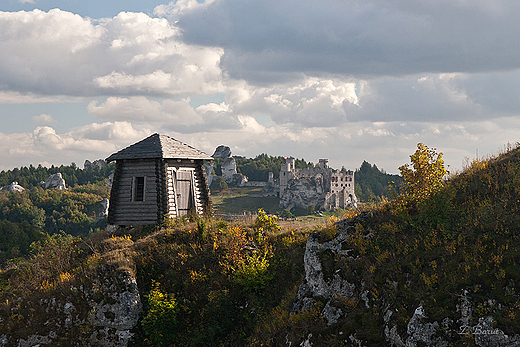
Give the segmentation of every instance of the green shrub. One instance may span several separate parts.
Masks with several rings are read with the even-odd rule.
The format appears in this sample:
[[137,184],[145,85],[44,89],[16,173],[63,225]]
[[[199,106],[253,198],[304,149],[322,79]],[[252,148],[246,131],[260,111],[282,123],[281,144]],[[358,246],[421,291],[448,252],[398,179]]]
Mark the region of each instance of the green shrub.
[[280,230],[280,226],[277,223],[277,215],[269,216],[262,208],[258,210],[258,214],[255,221],[254,226],[254,227],[258,229],[261,228],[266,231],[273,231]]
[[254,292],[255,291],[259,291],[265,288],[273,276],[269,271],[269,255],[267,250],[259,253],[254,253],[250,255],[246,254],[243,260],[237,267],[233,273],[233,278],[235,282],[243,286],[248,291]]
[[148,296],[148,311],[142,322],[143,329],[149,340],[156,346],[160,347],[172,345],[176,341],[177,335],[177,329],[178,325],[177,316],[179,309],[176,301],[172,295],[162,293],[160,289],[160,284],[156,282],[153,287]]

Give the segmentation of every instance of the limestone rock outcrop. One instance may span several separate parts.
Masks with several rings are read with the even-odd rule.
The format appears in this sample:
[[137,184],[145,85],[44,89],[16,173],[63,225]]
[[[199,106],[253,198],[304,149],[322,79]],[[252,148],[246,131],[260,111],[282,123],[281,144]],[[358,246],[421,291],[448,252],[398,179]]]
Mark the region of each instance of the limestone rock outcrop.
[[[237,172],[236,162],[235,158],[231,154],[231,149],[227,146],[221,145],[216,148],[214,153],[211,157],[216,158],[223,159],[223,162],[221,166],[222,177],[227,184],[234,186],[242,186],[248,182],[248,177]],[[204,165],[209,186],[217,176],[210,175],[213,171],[214,167],[214,163],[208,163]]]
[[290,180],[286,189],[280,199],[280,208],[292,209],[294,207],[306,208],[308,205],[321,206],[325,204],[325,196],[323,190],[322,179],[319,175],[315,177],[303,178],[296,180]]
[[[296,168],[296,158],[290,157],[281,166],[279,178],[279,186],[280,208],[289,210],[295,207],[306,209],[312,205],[315,209],[322,210],[333,210],[339,208],[347,208],[356,207],[354,172],[346,169],[336,170],[328,166],[328,159],[320,159],[318,167],[311,168],[309,167],[301,169]],[[266,189],[265,194],[270,193]]]
[[110,188],[112,187],[114,178],[114,174],[112,174],[114,173],[110,174],[107,180],[106,186]]
[[232,157],[231,156],[231,151],[230,147],[222,145],[221,145],[216,148],[214,154],[211,156],[214,158],[220,158],[224,159]]
[[45,189],[49,189],[53,188],[62,190],[67,189],[65,180],[63,178],[61,173],[57,173],[52,175],[51,175],[40,185]]
[[91,170],[95,168],[99,168],[100,169],[106,166],[106,162],[104,160],[100,159],[91,162],[89,160],[85,160],[84,165],[84,170]]
[[[133,336],[132,330],[137,324],[142,311],[142,304],[135,277],[130,271],[118,269],[115,265],[102,265],[97,268],[93,277],[79,285],[74,285],[57,290],[50,290],[26,299],[18,298],[19,301],[5,317],[4,312],[0,312],[0,320],[4,325],[0,324],[0,346],[23,346],[27,347],[64,345],[71,346],[81,346],[126,347]],[[18,316],[16,324],[26,328],[20,329],[13,326],[9,328],[13,312]]]
[[221,167],[222,172],[222,176],[226,182],[227,183],[229,184],[233,182],[233,176],[237,174],[236,163],[235,159],[232,157],[230,157],[225,159]]
[[[135,277],[129,271],[118,271],[106,265],[102,265],[99,269],[97,278],[93,283],[92,289],[87,297],[91,308],[89,316],[89,321],[96,328],[90,338],[91,342],[101,346],[126,346],[133,335],[130,331],[138,322],[142,309],[141,301]],[[102,299],[99,301],[99,294],[102,294]]]
[[1,192],[21,192],[25,190],[23,187],[18,184],[19,183],[15,181],[10,184],[1,188],[0,191]]
[[[367,217],[362,214],[350,221],[346,220],[336,224],[340,230],[332,240],[325,242],[320,242],[318,234],[311,234],[307,240],[304,258],[305,274],[305,279],[299,287],[292,309],[292,314],[298,314],[314,309],[320,308],[321,315],[328,326],[338,323],[343,318],[350,314],[339,306],[342,300],[349,300],[363,303],[367,310],[373,311],[386,307],[377,314],[384,318],[381,333],[384,337],[388,346],[405,347],[430,346],[448,346],[453,345],[453,341],[460,341],[460,334],[472,339],[475,345],[481,347],[507,347],[520,346],[520,335],[516,334],[511,336],[496,328],[492,317],[488,316],[477,317],[479,322],[475,323],[475,312],[469,296],[469,291],[465,290],[459,295],[459,303],[453,315],[461,317],[455,321],[447,317],[437,321],[429,320],[430,315],[422,304],[418,304],[410,317],[405,330],[399,330],[397,322],[394,318],[401,307],[397,302],[386,302],[386,298],[375,298],[368,295],[370,288],[366,288],[364,281],[348,280],[342,278],[342,269],[328,269],[324,259],[333,259],[343,257],[353,260],[360,260],[361,255],[353,256],[353,250],[347,247],[345,242],[350,236],[349,231],[353,232],[356,220]],[[354,334],[351,339],[359,346],[369,346]],[[307,338],[301,344],[312,344],[312,338]],[[369,229],[362,238],[373,237]],[[398,287],[398,283],[388,284]]]
[[100,218],[108,215],[109,205],[109,201],[108,199],[104,199],[97,203],[95,208],[96,210],[96,217]]
[[211,186],[213,180],[213,176],[212,174],[214,167],[214,166],[213,162],[208,163],[204,164],[204,168],[206,172],[207,182],[208,180],[208,186]]

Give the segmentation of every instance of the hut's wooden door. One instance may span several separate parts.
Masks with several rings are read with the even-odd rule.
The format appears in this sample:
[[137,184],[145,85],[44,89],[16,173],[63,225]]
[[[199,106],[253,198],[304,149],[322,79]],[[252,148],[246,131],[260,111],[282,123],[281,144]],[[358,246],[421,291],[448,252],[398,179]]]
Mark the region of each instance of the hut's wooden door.
[[176,195],[178,216],[183,216],[188,214],[191,210],[195,208],[194,187],[194,170],[184,169],[180,169],[176,171],[176,176],[175,193]]

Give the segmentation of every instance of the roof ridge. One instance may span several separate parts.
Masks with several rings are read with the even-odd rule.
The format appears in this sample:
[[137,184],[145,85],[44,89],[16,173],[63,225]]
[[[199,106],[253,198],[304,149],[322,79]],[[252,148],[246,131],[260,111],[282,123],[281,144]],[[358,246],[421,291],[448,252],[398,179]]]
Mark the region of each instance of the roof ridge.
[[161,136],[166,136],[162,134],[156,132],[151,136],[157,135],[159,142],[160,149],[161,155],[161,157],[164,157],[165,155],[165,153],[163,145],[161,138]]
[[209,155],[183,142],[173,138],[168,135],[162,134],[156,132],[148,137],[121,150],[113,154],[105,160],[110,161],[121,159],[157,158],[195,159],[214,160]]

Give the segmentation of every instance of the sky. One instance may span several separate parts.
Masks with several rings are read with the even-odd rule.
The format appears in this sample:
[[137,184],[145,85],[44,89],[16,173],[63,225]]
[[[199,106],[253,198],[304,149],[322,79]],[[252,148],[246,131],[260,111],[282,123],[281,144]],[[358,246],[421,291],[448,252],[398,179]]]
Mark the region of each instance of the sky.
[[4,0],[0,2],[0,170],[39,164],[46,166],[75,163],[82,168],[84,161],[103,158],[158,131],[195,147],[211,155],[218,145],[230,146],[233,154],[252,158],[262,153],[277,156],[292,156],[314,162],[328,157],[330,167],[356,169],[365,160],[390,173],[398,173],[398,166],[406,164],[420,142],[441,152],[451,172],[459,171],[478,156],[493,156],[520,141],[520,2],[516,0],[182,0],[172,2],[156,0],[99,1],[61,0]]

